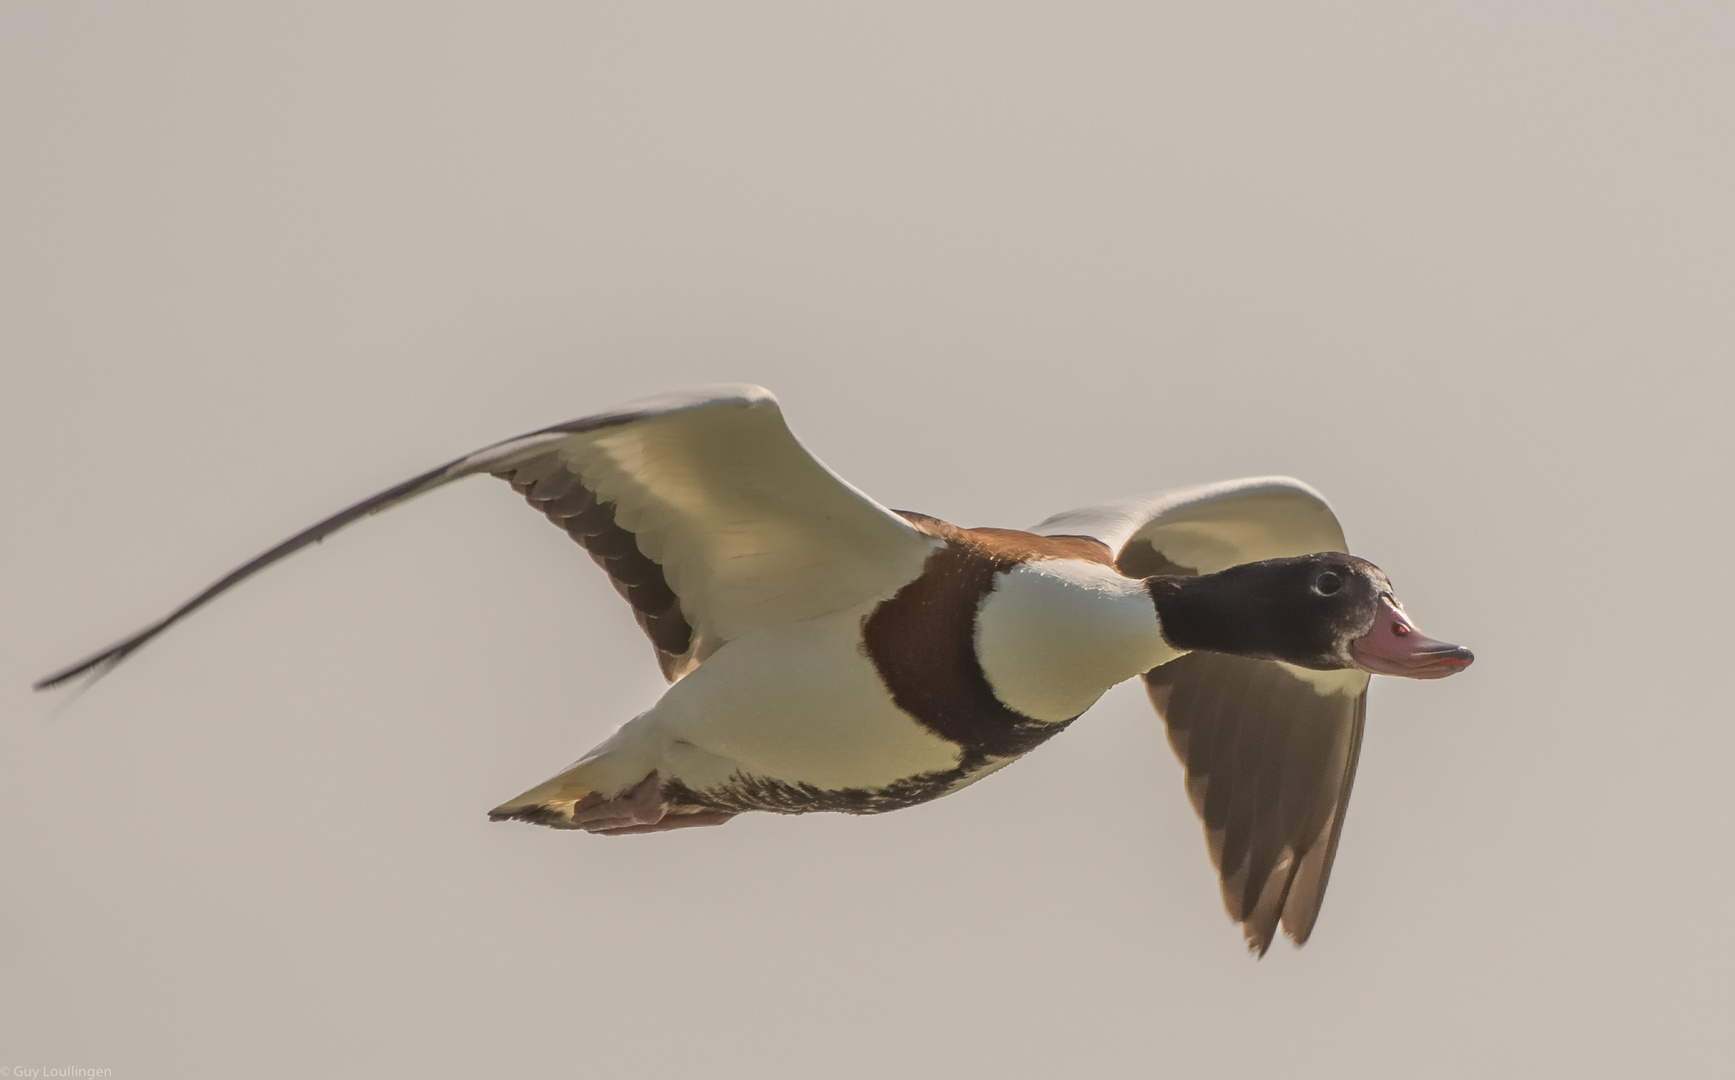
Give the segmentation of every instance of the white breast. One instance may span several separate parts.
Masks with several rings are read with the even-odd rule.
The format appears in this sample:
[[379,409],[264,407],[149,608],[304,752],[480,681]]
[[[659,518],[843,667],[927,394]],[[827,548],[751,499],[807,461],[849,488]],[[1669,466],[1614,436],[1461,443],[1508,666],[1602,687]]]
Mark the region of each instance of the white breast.
[[978,611],[976,652],[995,694],[1005,705],[1036,719],[1053,722],[1067,720],[1085,711],[1110,687],[1180,655],[1162,638],[1153,604],[1141,581],[1126,578],[1106,565],[1054,558],[1023,564],[1001,575]]

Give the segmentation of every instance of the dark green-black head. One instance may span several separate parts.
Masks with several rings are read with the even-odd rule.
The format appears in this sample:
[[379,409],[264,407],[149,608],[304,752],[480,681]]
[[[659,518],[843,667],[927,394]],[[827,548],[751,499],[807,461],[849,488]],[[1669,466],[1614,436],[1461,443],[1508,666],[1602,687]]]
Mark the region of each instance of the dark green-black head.
[[1429,639],[1416,630],[1403,611],[1384,572],[1367,560],[1343,553],[1325,552],[1244,564],[1212,574],[1147,578],[1165,640],[1178,649],[1218,652],[1253,658],[1277,660],[1318,670],[1357,668],[1372,672],[1427,678],[1447,676],[1469,665],[1474,658],[1467,649]]

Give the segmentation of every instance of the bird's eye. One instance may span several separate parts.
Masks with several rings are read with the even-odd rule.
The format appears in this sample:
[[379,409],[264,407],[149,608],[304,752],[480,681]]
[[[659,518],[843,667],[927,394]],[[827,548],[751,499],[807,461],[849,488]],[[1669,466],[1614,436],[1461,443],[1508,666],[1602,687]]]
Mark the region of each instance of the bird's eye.
[[1328,571],[1319,575],[1314,582],[1314,591],[1323,596],[1328,596],[1337,592],[1341,586],[1341,579],[1339,575],[1333,572]]

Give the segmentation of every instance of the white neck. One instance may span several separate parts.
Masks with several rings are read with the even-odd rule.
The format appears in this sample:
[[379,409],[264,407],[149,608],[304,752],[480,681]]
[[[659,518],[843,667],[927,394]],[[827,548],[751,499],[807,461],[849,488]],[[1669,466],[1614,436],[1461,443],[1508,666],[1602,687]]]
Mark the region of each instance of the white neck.
[[1000,575],[979,609],[975,633],[976,653],[991,686],[1001,702],[1024,715],[1050,722],[1066,721],[1086,710],[1110,687],[1181,655],[1161,635],[1154,605],[1142,582],[1122,576],[1109,566],[1057,558],[1026,563]]

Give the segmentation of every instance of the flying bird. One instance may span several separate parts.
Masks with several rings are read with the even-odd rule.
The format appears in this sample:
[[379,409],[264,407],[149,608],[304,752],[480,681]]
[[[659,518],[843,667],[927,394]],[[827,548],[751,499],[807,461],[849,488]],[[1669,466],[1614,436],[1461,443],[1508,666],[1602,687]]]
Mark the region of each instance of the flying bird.
[[1299,945],[1309,938],[1321,907],[1355,773],[1371,673],[1432,679],[1470,665],[1469,650],[1424,637],[1413,625],[1379,567],[1346,553],[1342,528],[1324,499],[1308,485],[1282,476],[1245,479],[1142,496],[1059,514],[1028,530],[960,527],[923,514],[886,509],[833,473],[796,441],[772,393],[749,385],[660,396],[491,445],[368,498],[265,551],[140,632],[35,684],[39,690],[100,676],[168,628],[254,573],[358,520],[468,475],[501,477],[590,554],[629,605],[671,687],[567,770],[494,808],[491,817],[614,836],[720,824],[745,811],[882,813],[952,794],[1032,751],[1072,723],[1115,684],[1140,676],[1165,723],[1220,878],[1226,907],[1256,955],[1266,951],[1280,926]]

